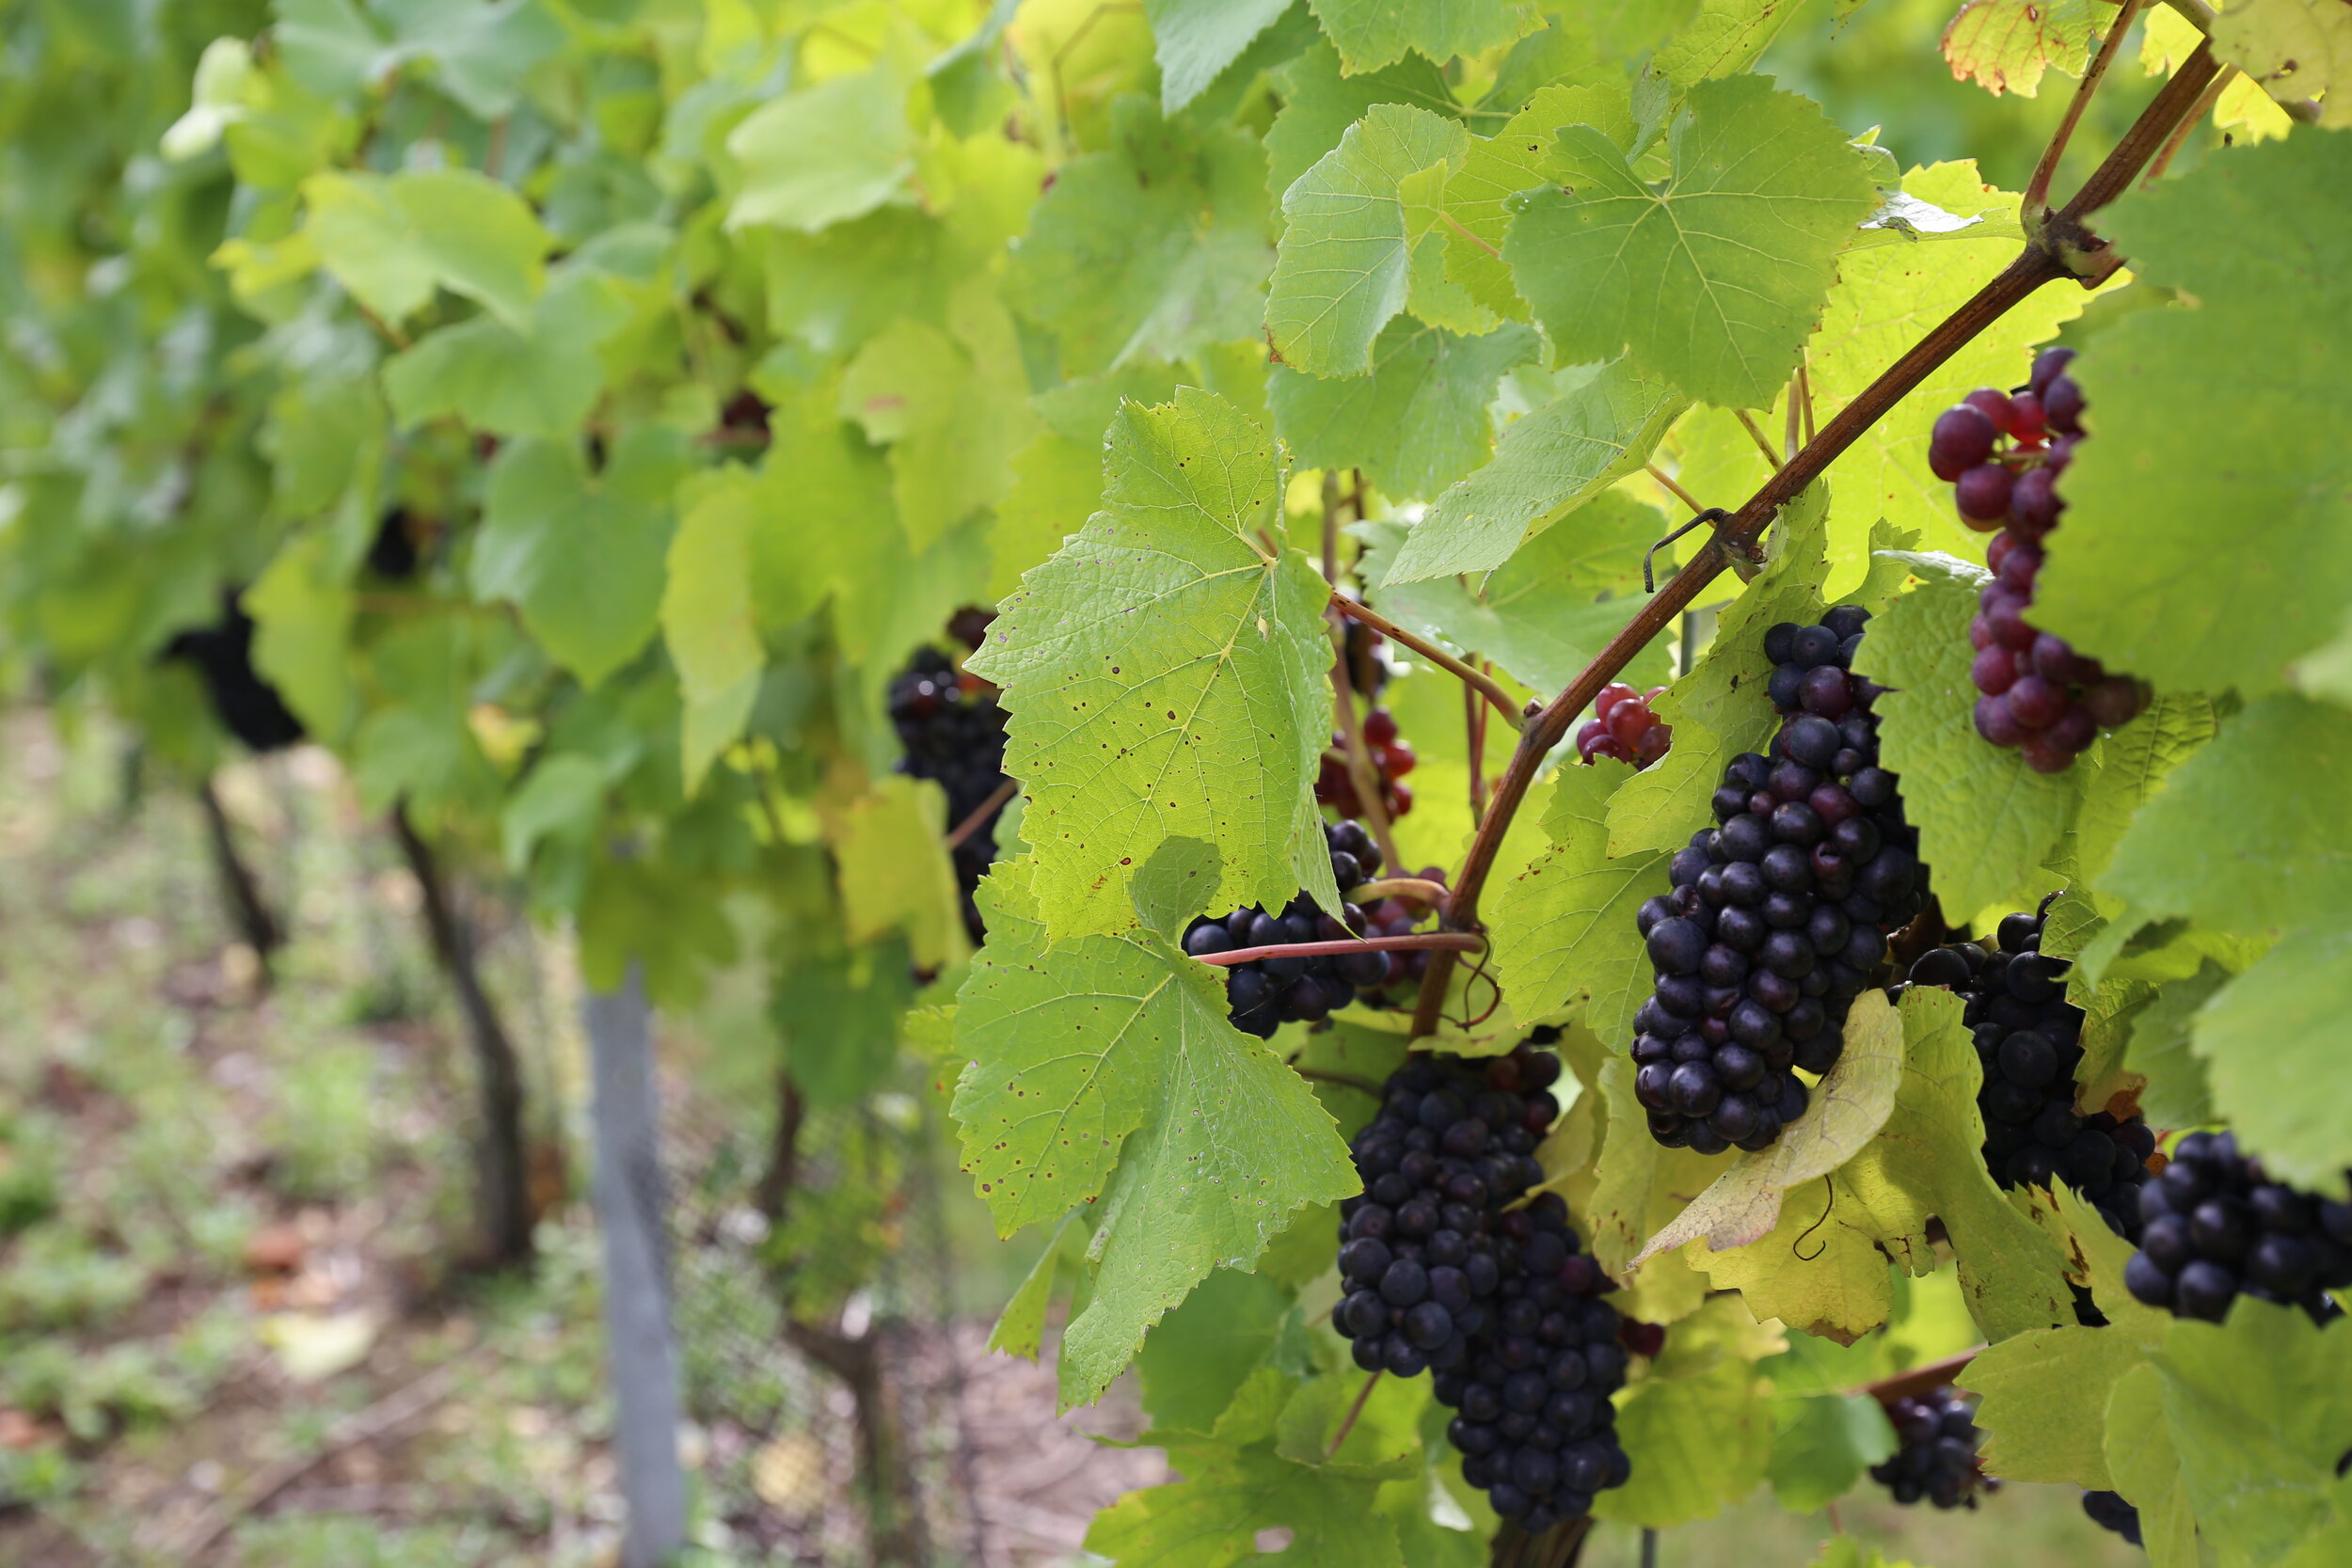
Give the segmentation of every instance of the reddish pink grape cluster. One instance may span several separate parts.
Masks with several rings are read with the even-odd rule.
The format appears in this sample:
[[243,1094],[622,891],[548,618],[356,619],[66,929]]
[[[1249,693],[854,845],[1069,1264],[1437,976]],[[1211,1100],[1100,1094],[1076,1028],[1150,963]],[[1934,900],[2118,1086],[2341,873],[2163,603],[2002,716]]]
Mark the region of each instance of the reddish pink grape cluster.
[[1644,768],[1664,757],[1671,745],[1671,727],[1659,721],[1651,711],[1651,704],[1665,689],[1661,686],[1644,693],[1622,682],[1605,686],[1595,702],[1595,717],[1579,728],[1575,741],[1582,761],[1587,764],[1603,755]]
[[[1363,719],[1363,739],[1380,789],[1387,816],[1392,821],[1408,814],[1413,806],[1413,791],[1401,780],[1417,766],[1417,757],[1409,745],[1401,740],[1392,713],[1375,706]],[[1360,796],[1344,760],[1345,736],[1334,734],[1331,751],[1323,757],[1316,784],[1317,803],[1332,807],[1344,818],[1359,818],[1364,815]]]
[[2083,392],[2065,370],[2075,351],[2052,347],[2037,356],[2027,387],[2010,394],[1980,388],[1936,420],[1928,460],[1937,477],[1952,482],[1962,520],[1979,532],[1998,531],[1986,557],[1994,576],[1980,593],[1980,610],[1971,623],[1972,677],[1980,692],[1974,717],[1979,734],[1994,745],[2018,748],[2029,766],[2042,772],[2060,772],[2106,729],[2127,723],[2147,703],[2145,688],[2128,676],[2108,673],[2098,660],[2075,653],[2065,641],[2035,627],[2026,618],[2048,538],[2065,507],[2056,486],[2082,438]]

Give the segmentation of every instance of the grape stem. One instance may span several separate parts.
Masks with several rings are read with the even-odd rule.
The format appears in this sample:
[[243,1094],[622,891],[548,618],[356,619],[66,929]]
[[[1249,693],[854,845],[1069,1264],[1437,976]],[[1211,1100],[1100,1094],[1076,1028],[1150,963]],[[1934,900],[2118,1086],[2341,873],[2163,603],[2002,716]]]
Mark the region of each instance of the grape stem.
[[1373,1371],[1327,1446],[1326,1456],[1327,1460],[1336,1454],[1358,1421],[1383,1372]]
[[[1454,930],[1476,931],[1479,899],[1510,827],[1550,752],[1564,739],[1579,713],[1734,560],[1752,551],[1780,508],[1804,491],[1849,448],[1960,349],[2046,283],[2070,275],[2091,285],[2113,274],[2123,259],[2087,229],[2084,219],[2128,188],[2192,109],[2219,68],[2207,45],[2200,45],[2064,208],[2032,229],[2021,254],[1841,408],[1715,532],[1558,696],[1530,718],[1455,879],[1444,924]],[[1436,1033],[1455,963],[1450,949],[1438,949],[1427,963],[1411,1029],[1415,1037]]]
[[2076,127],[2106,73],[2143,0],[2123,0],[2098,51],[2081,79],[2059,123],[2031,174],[2022,199],[2021,213],[2029,224],[2045,213],[2049,184]]
[[1733,413],[1736,420],[1754,442],[1770,468],[1777,468],[1787,461],[1788,454],[1775,451],[1751,414],[1743,409],[1734,409]]
[[945,838],[945,846],[951,850],[960,846],[977,832],[1019,792],[1019,783],[1014,779],[1007,776],[987,799],[949,831]]
[[1331,607],[1346,617],[1359,622],[1453,674],[1484,696],[1516,731],[1523,722],[1523,710],[1502,686],[1489,675],[1355,601],[1336,593],[1331,596]]
[[1343,893],[1347,901],[1360,905],[1385,897],[1403,896],[1441,910],[1450,898],[1449,891],[1443,883],[1417,877],[1395,877],[1369,880]]
[[1870,1396],[1883,1404],[1890,1405],[1900,1399],[1916,1396],[1950,1384],[1958,1374],[1966,1369],[1984,1347],[1979,1346],[1867,1385],[1857,1391]]
[[1247,947],[1221,953],[1195,956],[1198,961],[1223,968],[1267,958],[1310,957],[1369,951],[1477,951],[1485,947],[1484,938],[1470,933],[1437,931],[1391,936],[1356,938]]

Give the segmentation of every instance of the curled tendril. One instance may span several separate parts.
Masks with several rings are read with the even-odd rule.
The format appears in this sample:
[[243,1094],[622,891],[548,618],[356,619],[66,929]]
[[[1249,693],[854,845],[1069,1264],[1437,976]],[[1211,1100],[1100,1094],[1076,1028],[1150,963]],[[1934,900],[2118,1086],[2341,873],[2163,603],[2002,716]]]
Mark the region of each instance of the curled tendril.
[[1820,1216],[1791,1241],[1790,1254],[1801,1262],[1810,1262],[1818,1259],[1826,1253],[1827,1240],[1823,1240],[1814,1253],[1808,1256],[1801,1251],[1802,1243],[1827,1222],[1835,1209],[1836,1199],[1834,1172],[1824,1180],[1828,1194],[1828,1201]]

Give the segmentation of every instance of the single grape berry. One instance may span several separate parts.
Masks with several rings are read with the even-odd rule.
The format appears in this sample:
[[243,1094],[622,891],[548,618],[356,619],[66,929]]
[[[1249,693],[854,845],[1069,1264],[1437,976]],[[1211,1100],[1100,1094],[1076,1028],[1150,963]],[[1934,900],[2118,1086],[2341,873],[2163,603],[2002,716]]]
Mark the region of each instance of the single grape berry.
[[1645,903],[1636,920],[1655,972],[1652,993],[1633,1017],[1634,1091],[1658,1142],[1707,1153],[1768,1148],[1810,1102],[1806,1074],[1826,1073],[1842,1053],[1842,1027],[1852,1002],[1885,957],[1885,933],[1905,925],[1924,904],[1926,886],[1893,775],[1877,766],[1876,686],[1851,669],[1869,616],[1860,606],[1838,606],[1809,626],[1782,622],[1764,632],[1763,651],[1777,663],[1768,689],[1784,719],[1771,756],[1745,752],[1728,763],[1709,804],[1718,827],[1699,832],[1669,863],[1670,893]]
[[1871,1476],[1888,1488],[1897,1503],[1910,1505],[1925,1500],[1939,1510],[1978,1507],[1979,1495],[1998,1490],[1998,1481],[1983,1473],[1977,1452],[1984,1435],[1973,1421],[1973,1402],[1958,1390],[1947,1385],[1918,1396],[1907,1396],[1889,1402],[1885,1411],[1899,1441],[1896,1453],[1870,1469]]

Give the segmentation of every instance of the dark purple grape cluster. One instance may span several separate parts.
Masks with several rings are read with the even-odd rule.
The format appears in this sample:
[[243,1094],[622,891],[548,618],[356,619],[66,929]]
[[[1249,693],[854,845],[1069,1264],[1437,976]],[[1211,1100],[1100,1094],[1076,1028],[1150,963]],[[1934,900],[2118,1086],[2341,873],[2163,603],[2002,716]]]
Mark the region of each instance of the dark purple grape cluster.
[[2139,1516],[2137,1509],[2117,1492],[2101,1490],[2085,1492],[2082,1498],[2083,1513],[2094,1522],[2136,1547],[2143,1544]]
[[[892,680],[888,692],[888,711],[904,750],[898,771],[940,783],[947,798],[949,827],[958,825],[990,800],[1006,781],[1003,766],[1006,719],[993,686],[960,672],[954,659],[936,647],[918,648],[905,670]],[[996,856],[993,817],[967,835],[952,851],[967,927],[975,942],[984,941],[984,928],[973,895]]]
[[2137,1300],[2185,1317],[2221,1323],[2237,1294],[2302,1306],[2316,1319],[2331,1318],[2338,1310],[2326,1292],[2352,1287],[2352,1204],[2322,1199],[2268,1180],[2259,1161],[2239,1151],[2233,1133],[2196,1132],[2183,1136],[2161,1173],[2142,1188],[2139,1250],[2125,1267],[2124,1284]]
[[[1266,1039],[1285,1022],[1315,1022],[1354,1003],[1359,992],[1389,984],[1393,954],[1379,949],[1345,953],[1260,958],[1226,966],[1226,986],[1232,1020],[1237,1028]],[[1344,922],[1333,919],[1302,891],[1278,915],[1253,906],[1220,916],[1195,919],[1182,942],[1186,953],[1201,958],[1249,948],[1346,940],[1364,935],[1373,923],[1369,912],[1351,902],[1343,905]],[[1376,877],[1384,860],[1360,824],[1345,821],[1325,826],[1333,879],[1343,894]]]
[[1907,924],[1925,904],[1926,872],[1915,858],[1916,832],[1904,822],[1896,775],[1880,767],[1872,706],[1881,689],[1850,671],[1868,613],[1856,607],[1835,607],[1816,626],[1774,625],[1763,643],[1775,665],[1769,690],[1785,721],[1769,756],[1744,752],[1731,760],[1711,802],[1720,826],[1697,833],[1671,863],[1672,892],[1645,902],[1637,919],[1656,972],[1653,993],[1635,1015],[1635,1090],[1658,1142],[1707,1153],[1767,1148],[1806,1107],[1809,1090],[1794,1069],[1821,1075],[1839,1059],[1846,1013],[1887,954],[1886,934]]
[[1589,1512],[1595,1493],[1625,1482],[1631,1465],[1615,1437],[1611,1395],[1623,1382],[1628,1362],[1618,1314],[1604,1298],[1614,1285],[1581,1246],[1560,1196],[1547,1192],[1521,1208],[1507,1208],[1544,1178],[1532,1151],[1558,1111],[1549,1088],[1560,1068],[1548,1050],[1557,1032],[1539,1029],[1506,1056],[1483,1060],[1416,1056],[1389,1079],[1381,1113],[1357,1135],[1352,1148],[1368,1192],[1343,1204],[1341,1263],[1345,1293],[1333,1317],[1363,1369],[1409,1376],[1429,1369],[1438,1401],[1457,1413],[1447,1429],[1469,1481],[1486,1491],[1496,1513],[1534,1534]]
[[1899,1438],[1898,1451],[1870,1469],[1872,1478],[1887,1487],[1898,1504],[1910,1505],[1925,1500],[1939,1510],[1978,1507],[1979,1495],[1997,1490],[1999,1482],[1983,1473],[1976,1452],[1984,1435],[1973,1421],[1973,1404],[1969,1397],[1947,1385],[1915,1396],[1905,1396],[1890,1402],[1885,1410]]
[[2108,673],[2097,660],[2076,654],[2064,641],[2026,622],[2045,545],[2065,506],[2055,486],[2082,439],[2083,396],[2066,369],[2075,355],[2070,348],[2050,348],[2036,357],[2028,385],[2010,394],[1980,388],[1937,419],[1931,436],[1930,468],[1953,483],[1961,518],[1978,531],[1998,531],[1986,557],[1994,576],[1980,592],[1980,610],[1971,625],[1972,677],[1981,694],[1974,711],[1979,733],[1994,745],[2018,748],[2030,767],[2043,772],[2061,771],[2106,729],[2127,723],[2147,703],[2146,689],[2128,676]]
[[248,749],[262,753],[287,749],[306,739],[307,729],[283,702],[277,689],[257,673],[250,657],[256,624],[242,609],[238,589],[227,589],[221,594],[221,615],[212,626],[181,631],[164,647],[163,658],[194,664],[221,725]]
[[2065,999],[2067,962],[2039,953],[2044,911],[2013,913],[2000,921],[1994,948],[1966,942],[1931,949],[1911,965],[1909,984],[1946,987],[1962,995],[1983,1073],[1979,1101],[1986,1131],[1982,1152],[1988,1168],[2001,1187],[2046,1186],[2060,1177],[2097,1207],[2112,1229],[2128,1240],[2137,1238],[2139,1192],[2156,1139],[2140,1116],[2120,1118],[2105,1111],[2079,1117],[2074,1110],[2083,1012]]

